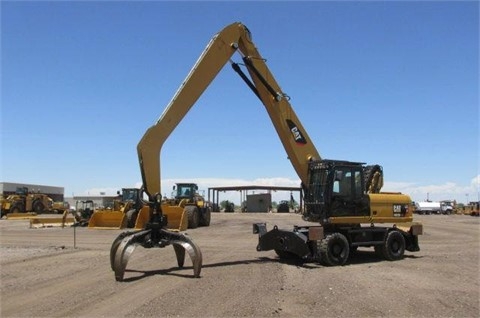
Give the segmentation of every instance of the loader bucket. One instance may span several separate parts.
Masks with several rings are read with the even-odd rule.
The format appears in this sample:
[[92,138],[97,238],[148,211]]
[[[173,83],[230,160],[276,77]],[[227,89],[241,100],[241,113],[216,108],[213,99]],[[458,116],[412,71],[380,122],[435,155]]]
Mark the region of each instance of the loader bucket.
[[120,229],[125,228],[126,222],[126,214],[122,212],[118,211],[95,211],[92,215],[88,223],[88,228],[99,229]]
[[[162,210],[163,214],[167,216],[168,223],[167,228],[174,231],[183,231],[187,230],[188,224],[188,217],[185,212],[183,207],[166,205],[162,205]],[[150,210],[148,206],[144,206],[140,211],[137,217],[137,220],[135,225],[135,229],[144,229],[146,225],[150,219]]]
[[188,227],[188,217],[187,213],[183,207],[175,206],[163,205],[162,208],[163,214],[167,216],[168,223],[167,228],[171,230],[186,231]]
[[135,223],[135,229],[144,229],[146,224],[149,222],[150,218],[150,210],[149,206],[143,206],[139,212]]

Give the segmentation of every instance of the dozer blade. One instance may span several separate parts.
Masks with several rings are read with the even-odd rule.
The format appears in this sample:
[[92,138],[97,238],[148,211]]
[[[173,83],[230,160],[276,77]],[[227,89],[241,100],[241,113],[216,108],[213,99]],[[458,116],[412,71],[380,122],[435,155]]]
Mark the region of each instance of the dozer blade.
[[25,213],[9,213],[6,215],[6,219],[10,219],[12,220],[19,219],[17,220],[25,219],[29,219],[36,216],[38,214],[34,212],[27,212]]
[[[188,227],[188,215],[183,207],[176,206],[162,205],[162,210],[164,215],[167,216],[168,223],[166,228],[173,231],[186,231]],[[150,220],[150,211],[148,206],[144,206],[138,214],[135,226],[135,229],[143,229]]]
[[73,222],[75,221],[73,217],[65,218],[59,218],[61,217],[53,218],[40,218],[36,217],[38,218],[30,218],[30,228],[34,228],[53,227],[62,227],[71,226],[75,223]]
[[125,228],[126,222],[126,214],[120,211],[97,211],[92,214],[89,220],[88,224],[88,228],[97,229],[120,229]]
[[115,274],[116,281],[123,281],[126,267],[130,257],[138,244],[146,248],[157,247],[161,248],[171,244],[174,248],[177,259],[177,263],[180,268],[184,267],[185,251],[189,254],[193,265],[194,277],[199,277],[202,265],[202,254],[200,248],[188,237],[181,233],[169,231],[162,229],[157,229],[153,234],[151,229],[132,232],[126,232],[119,235],[114,241],[111,248],[110,255],[111,267]]

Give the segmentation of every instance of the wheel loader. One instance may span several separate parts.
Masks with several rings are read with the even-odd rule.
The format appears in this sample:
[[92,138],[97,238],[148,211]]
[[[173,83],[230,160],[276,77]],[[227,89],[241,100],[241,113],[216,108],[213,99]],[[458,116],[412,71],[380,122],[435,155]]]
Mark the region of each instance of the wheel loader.
[[48,195],[39,193],[35,193],[29,192],[28,187],[17,187],[16,193],[8,196],[2,200],[2,215],[20,213],[31,212],[38,213],[43,213],[51,211],[53,203],[53,201]]
[[143,206],[141,199],[141,190],[136,188],[122,188],[122,191],[117,191],[118,199],[113,200],[113,208],[106,208],[96,209],[89,220],[88,225],[89,228],[104,229],[113,228],[111,229],[133,228],[134,226],[139,212]]
[[191,183],[178,183],[172,188],[175,192],[174,198],[170,199],[164,198],[162,202],[162,209],[168,210],[177,209],[183,209],[188,217],[188,228],[194,229],[200,226],[209,226],[210,224],[212,208],[209,203],[205,201],[204,197],[198,193],[198,188],[197,184]]
[[[120,229],[129,228],[142,229],[150,217],[150,211],[142,198],[143,190],[136,188],[122,188],[122,191],[117,192],[119,199],[114,200],[113,209],[108,209],[104,208],[95,210],[88,223],[88,228],[101,229]],[[180,202],[178,200],[168,201],[161,204],[165,204],[166,215],[169,216],[168,226],[170,229],[185,230],[188,226],[187,216],[183,214],[184,205],[192,217],[192,224],[197,224],[202,221],[203,213],[203,205],[200,200],[195,199],[199,196],[194,196],[190,198],[183,197],[184,200]],[[192,203],[197,204],[198,209],[192,208]],[[170,209],[166,207],[172,205]],[[182,209],[177,209],[178,205]]]
[[[193,265],[194,277],[200,277],[202,262],[201,250],[187,234],[171,232],[166,226],[168,218],[165,214],[171,206],[162,204],[160,181],[160,150],[168,137],[220,71],[229,62],[233,69],[258,98],[265,108],[293,167],[300,179],[305,204],[302,219],[316,224],[309,226],[294,226],[292,230],[283,230],[275,226],[268,232],[265,223],[253,223],[253,233],[258,235],[257,251],[275,251],[279,257],[295,257],[305,260],[310,260],[331,266],[346,264],[351,253],[360,247],[372,248],[388,260],[400,260],[406,250],[413,252],[419,251],[418,236],[423,233],[422,223],[413,222],[412,201],[408,195],[381,191],[383,184],[383,169],[378,165],[369,165],[359,162],[325,159],[321,157],[290,104],[290,96],[281,89],[253,41],[251,33],[243,23],[236,22],[227,26],[213,37],[159,118],[145,133],[137,146],[138,159],[149,210],[150,218],[142,230],[122,233],[112,243],[110,254],[111,267],[117,281],[122,281],[128,261],[136,246],[147,248],[173,246],[176,253],[178,266],[183,268],[185,251],[189,254]],[[316,119],[320,125],[328,116],[328,107],[324,108],[325,117]],[[236,63],[233,57],[237,52],[242,62]],[[305,83],[312,87],[316,87],[314,83]],[[295,58],[288,64],[294,66]],[[362,120],[353,116],[350,120]]]

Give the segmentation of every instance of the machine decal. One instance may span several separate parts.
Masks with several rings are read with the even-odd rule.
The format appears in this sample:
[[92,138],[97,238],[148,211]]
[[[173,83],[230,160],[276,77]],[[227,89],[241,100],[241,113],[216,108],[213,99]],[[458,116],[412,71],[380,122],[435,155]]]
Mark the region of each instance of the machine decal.
[[393,207],[393,213],[394,217],[404,217],[408,209],[408,207],[403,204],[394,204]]
[[289,128],[296,143],[301,145],[305,145],[307,142],[303,135],[297,126],[294,122],[288,119],[286,121]]

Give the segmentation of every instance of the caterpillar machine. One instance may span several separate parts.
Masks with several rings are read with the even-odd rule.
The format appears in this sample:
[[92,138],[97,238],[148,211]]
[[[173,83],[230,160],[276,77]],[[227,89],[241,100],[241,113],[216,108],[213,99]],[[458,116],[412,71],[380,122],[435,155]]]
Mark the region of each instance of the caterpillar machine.
[[[258,235],[257,251],[274,250],[280,258],[297,257],[331,266],[344,265],[350,254],[359,247],[373,247],[377,253],[389,260],[397,260],[403,257],[405,250],[413,252],[419,251],[418,237],[423,231],[422,223],[413,222],[411,198],[405,194],[380,192],[383,182],[383,172],[381,166],[347,161],[322,159],[310,139],[289,103],[289,96],[282,91],[252,41],[251,34],[245,25],[237,22],[227,26],[213,37],[170,102],[157,122],[146,131],[137,148],[144,189],[149,199],[150,219],[143,230],[121,233],[112,244],[110,255],[111,266],[117,280],[122,281],[128,260],[137,244],[146,248],[173,245],[175,250],[179,267],[183,266],[186,249],[192,261],[194,276],[199,278],[202,264],[202,255],[199,247],[185,234],[167,229],[169,209],[161,205],[160,184],[160,150],[164,142],[221,69],[228,62],[263,104],[296,172],[301,180],[305,206],[302,216],[305,220],[315,222],[313,226],[294,226],[293,230],[282,230],[275,226],[268,232],[265,222],[253,224],[253,233]],[[239,53],[244,63],[240,64],[232,61],[233,53]],[[241,65],[247,69],[248,75],[242,71]]]

